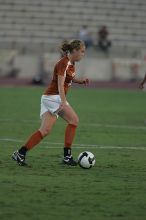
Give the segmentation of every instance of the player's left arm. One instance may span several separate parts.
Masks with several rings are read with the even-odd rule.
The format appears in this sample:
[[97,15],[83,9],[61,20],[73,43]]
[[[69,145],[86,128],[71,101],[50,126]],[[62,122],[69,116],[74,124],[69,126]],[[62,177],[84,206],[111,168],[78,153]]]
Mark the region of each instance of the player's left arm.
[[73,78],[72,82],[75,83],[87,85],[89,84],[89,79],[87,78],[83,79]]

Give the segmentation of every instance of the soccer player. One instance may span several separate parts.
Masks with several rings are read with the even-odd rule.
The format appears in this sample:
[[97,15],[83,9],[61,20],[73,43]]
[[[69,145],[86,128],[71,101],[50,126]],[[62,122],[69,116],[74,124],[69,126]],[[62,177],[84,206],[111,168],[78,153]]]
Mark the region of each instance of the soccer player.
[[[146,72],[145,75],[142,81],[140,82],[139,87],[140,89],[144,89],[144,85],[146,81]],[[146,120],[144,120],[144,124],[146,125]]]
[[140,89],[143,89],[144,87],[144,85],[146,81],[146,72],[144,78],[142,81],[139,86]]
[[25,161],[26,153],[39,143],[43,138],[49,134],[58,117],[59,116],[67,122],[67,126],[65,132],[64,148],[64,152],[63,163],[67,165],[76,166],[77,162],[73,158],[71,151],[71,148],[75,134],[79,119],[76,113],[67,100],[66,95],[69,88],[72,82],[80,84],[88,85],[89,81],[87,78],[81,79],[76,78],[75,73],[75,63],[81,60],[85,53],[85,44],[80,40],[74,40],[70,41],[64,41],[61,47],[62,51],[63,51],[64,55],[56,64],[54,68],[53,78],[50,84],[44,93],[41,98],[41,110],[40,108],[41,125],[39,129],[32,134],[23,146],[12,154],[12,159],[16,161],[19,165],[23,166],[27,165]]

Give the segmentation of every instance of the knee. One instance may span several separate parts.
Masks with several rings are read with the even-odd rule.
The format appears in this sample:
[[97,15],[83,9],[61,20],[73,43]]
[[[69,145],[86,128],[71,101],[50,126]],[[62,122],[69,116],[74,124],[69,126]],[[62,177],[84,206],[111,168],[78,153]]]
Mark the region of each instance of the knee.
[[78,126],[79,120],[78,115],[75,120],[75,125]]
[[77,116],[73,118],[72,119],[69,123],[74,125],[77,126],[78,126],[79,120],[78,116]]
[[50,132],[52,130],[48,127],[41,129],[40,130],[43,137],[47,136]]

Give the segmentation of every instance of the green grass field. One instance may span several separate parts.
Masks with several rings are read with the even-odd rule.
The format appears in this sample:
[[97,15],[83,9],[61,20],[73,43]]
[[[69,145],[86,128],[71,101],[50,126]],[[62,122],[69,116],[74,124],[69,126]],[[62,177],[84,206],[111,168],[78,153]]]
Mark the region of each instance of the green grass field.
[[27,161],[31,166],[31,168],[20,167],[10,158],[13,151],[23,144],[30,134],[39,128],[40,122],[39,115],[40,97],[45,88],[35,87],[28,87],[24,88],[0,88],[0,191],[0,220],[15,220],[19,219],[24,220],[69,220],[142,220],[146,219],[146,127],[143,120],[146,119],[146,93],[138,91],[94,89],[72,89],[69,93],[68,100],[79,115],[80,120],[73,148],[73,154],[76,159],[80,152],[87,150],[95,154],[96,160],[95,167],[89,170],[85,170],[79,167],[66,167],[61,163],[63,150],[64,132],[66,124],[60,118],[54,127],[50,136],[45,138],[38,146],[28,153],[27,157]]

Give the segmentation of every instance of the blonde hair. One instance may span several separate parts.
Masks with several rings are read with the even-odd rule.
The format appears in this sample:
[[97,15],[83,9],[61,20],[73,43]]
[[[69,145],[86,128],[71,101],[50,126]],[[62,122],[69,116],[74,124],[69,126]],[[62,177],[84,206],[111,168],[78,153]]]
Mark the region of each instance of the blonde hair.
[[68,40],[63,41],[62,45],[61,46],[61,51],[65,54],[69,53],[67,52],[73,53],[71,52],[75,49],[78,50],[82,47],[80,46],[85,46],[84,42],[80,40],[74,39],[76,40],[66,41]]

